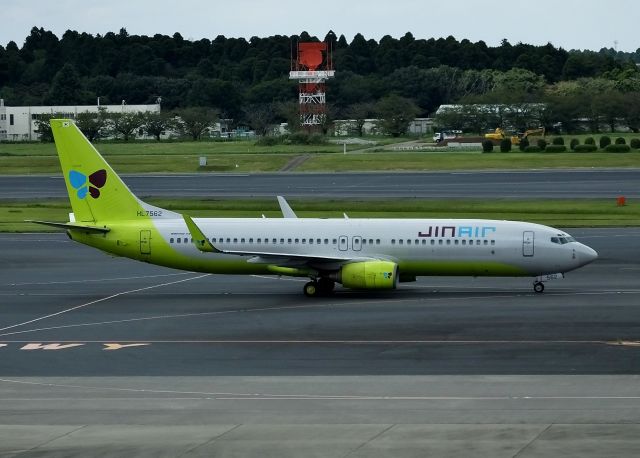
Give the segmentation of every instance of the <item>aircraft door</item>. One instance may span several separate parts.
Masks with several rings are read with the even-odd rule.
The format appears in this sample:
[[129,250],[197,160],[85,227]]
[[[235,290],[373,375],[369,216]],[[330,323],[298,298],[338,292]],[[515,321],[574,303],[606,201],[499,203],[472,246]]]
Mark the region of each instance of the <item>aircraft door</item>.
[[352,249],[355,251],[361,251],[362,245],[362,237],[360,236],[354,236],[352,239]]
[[140,253],[143,254],[151,254],[150,244],[151,232],[150,230],[141,230],[140,233]]
[[338,241],[339,241],[338,247],[340,251],[346,251],[348,248],[348,237],[346,236],[340,236]]
[[523,231],[523,245],[522,249],[524,257],[534,257],[534,243],[535,235],[533,231]]

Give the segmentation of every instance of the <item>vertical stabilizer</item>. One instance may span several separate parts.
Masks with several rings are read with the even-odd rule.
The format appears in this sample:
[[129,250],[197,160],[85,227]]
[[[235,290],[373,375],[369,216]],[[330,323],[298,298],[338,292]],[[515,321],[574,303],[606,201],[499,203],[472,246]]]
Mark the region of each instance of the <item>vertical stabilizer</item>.
[[142,202],[133,194],[100,154],[82,133],[72,120],[66,119],[52,119],[50,122],[62,170],[76,222],[86,222],[95,223],[101,221],[130,220],[145,216],[153,216],[160,213],[164,216],[175,215],[171,212],[158,212],[156,208]]

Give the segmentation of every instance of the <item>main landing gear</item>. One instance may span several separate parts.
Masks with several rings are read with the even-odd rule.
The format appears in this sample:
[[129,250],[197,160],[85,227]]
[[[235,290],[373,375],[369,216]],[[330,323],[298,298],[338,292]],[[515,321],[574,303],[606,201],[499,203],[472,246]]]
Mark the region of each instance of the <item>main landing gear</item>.
[[303,290],[305,296],[310,297],[314,297],[325,296],[330,295],[333,291],[335,286],[335,282],[325,278],[319,278],[318,280],[310,281],[304,285]]

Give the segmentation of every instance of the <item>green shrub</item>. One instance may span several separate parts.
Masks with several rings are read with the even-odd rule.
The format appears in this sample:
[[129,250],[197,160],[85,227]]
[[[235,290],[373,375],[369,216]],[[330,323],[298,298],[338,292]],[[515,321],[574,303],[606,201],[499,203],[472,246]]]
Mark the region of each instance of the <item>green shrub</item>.
[[599,140],[599,145],[600,149],[604,149],[611,144],[611,140],[610,137],[606,136],[602,136]]
[[594,144],[585,144],[581,145],[577,145],[574,150],[575,152],[580,153],[585,153],[594,152],[598,149],[596,145]]
[[631,148],[636,149],[640,149],[640,139],[636,138],[632,138],[634,139],[631,139],[630,144]]
[[629,145],[614,144],[612,145],[608,145],[605,149],[606,152],[615,153],[624,153],[629,152],[631,148],[630,149]]
[[510,152],[512,147],[511,140],[509,139],[502,139],[500,143],[500,151],[503,152]]
[[530,145],[530,143],[528,139],[526,138],[524,138],[520,141],[519,146],[520,151],[525,151],[527,147],[531,146]]
[[281,141],[281,137],[271,136],[263,136],[257,140],[255,144],[258,146],[273,146],[277,145],[282,142]]
[[493,151],[493,142],[490,140],[484,140],[482,143],[483,152],[486,153],[494,152]]
[[587,137],[584,142],[585,145],[595,145],[595,139],[592,137]]
[[537,145],[540,150],[543,151],[546,149],[547,145],[547,141],[544,139],[538,139],[537,141]]
[[542,151],[539,146],[529,146],[525,148],[525,152],[532,153],[538,153]]
[[574,138],[570,140],[570,149],[573,151],[580,143],[578,139]]
[[555,137],[554,139],[553,137],[552,144],[555,145],[565,145],[565,142],[563,137]]
[[545,152],[552,153],[560,153],[568,151],[565,145],[557,145],[553,144],[546,147]]
[[618,145],[625,145],[626,143],[626,142],[625,138],[621,137],[619,137],[615,139],[615,144]]

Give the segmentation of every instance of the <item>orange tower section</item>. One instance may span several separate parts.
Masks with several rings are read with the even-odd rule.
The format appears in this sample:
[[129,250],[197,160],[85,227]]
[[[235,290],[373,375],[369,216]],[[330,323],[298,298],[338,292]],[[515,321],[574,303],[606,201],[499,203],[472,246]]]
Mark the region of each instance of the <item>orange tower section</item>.
[[299,42],[292,53],[290,79],[299,81],[299,100],[300,124],[309,131],[319,131],[326,120],[327,115],[326,98],[326,80],[334,76],[331,44],[323,42]]

